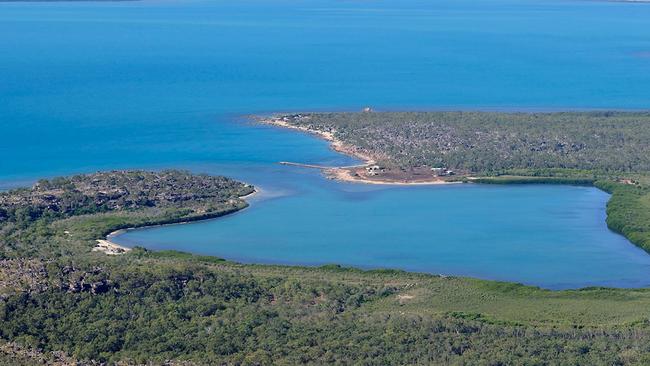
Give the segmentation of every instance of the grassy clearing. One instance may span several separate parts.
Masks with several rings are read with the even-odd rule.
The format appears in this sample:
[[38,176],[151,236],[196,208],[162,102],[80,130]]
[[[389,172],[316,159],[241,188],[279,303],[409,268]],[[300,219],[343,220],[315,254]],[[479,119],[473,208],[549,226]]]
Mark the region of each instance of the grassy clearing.
[[395,291],[392,295],[364,305],[363,312],[396,314],[405,313],[421,316],[468,316],[495,323],[563,328],[644,325],[648,322],[650,314],[645,311],[650,305],[650,289],[627,289],[593,288],[574,290],[553,291],[518,284],[459,277],[449,277],[403,272],[386,273],[382,271],[364,271],[352,268],[342,269],[252,265],[240,265],[225,261],[219,268],[228,271],[233,270],[244,271],[253,275],[270,277],[279,276],[296,279],[348,284],[352,286],[366,285],[390,287]]

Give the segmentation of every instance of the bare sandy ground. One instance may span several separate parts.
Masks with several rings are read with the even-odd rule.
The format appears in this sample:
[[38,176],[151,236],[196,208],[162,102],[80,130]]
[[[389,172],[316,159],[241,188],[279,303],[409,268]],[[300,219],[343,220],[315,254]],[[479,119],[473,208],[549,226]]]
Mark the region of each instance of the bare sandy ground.
[[123,254],[131,250],[131,249],[114,243],[109,240],[105,240],[99,239],[101,240],[97,240],[97,245],[93,249],[93,251],[97,251],[102,252],[109,255],[116,255]]
[[437,178],[437,179],[408,180],[386,179],[372,179],[363,177],[354,171],[354,169],[346,168],[330,168],[323,171],[328,178],[346,182],[385,185],[446,185],[463,183],[458,181],[452,182]]
[[452,182],[439,178],[430,178],[414,180],[410,179],[399,179],[364,176],[365,167],[375,165],[377,159],[365,153],[361,152],[356,148],[345,143],[335,137],[333,132],[318,131],[299,126],[295,126],[279,118],[265,118],[260,122],[286,128],[293,129],[313,134],[330,142],[330,146],[334,151],[356,157],[365,163],[356,166],[348,167],[335,167],[321,168],[326,177],[340,181],[358,183],[386,185],[436,185],[457,184],[462,182]]

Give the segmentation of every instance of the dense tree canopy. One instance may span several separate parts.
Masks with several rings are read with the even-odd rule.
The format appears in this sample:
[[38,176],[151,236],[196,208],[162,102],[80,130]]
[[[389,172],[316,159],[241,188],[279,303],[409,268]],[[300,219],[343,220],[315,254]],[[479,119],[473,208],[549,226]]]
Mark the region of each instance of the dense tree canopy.
[[401,168],[434,167],[447,167],[473,174],[490,174],[518,168],[536,169],[553,168],[565,168],[595,170],[607,172],[650,172],[650,112],[574,112],[540,113],[456,112],[365,112],[360,113],[317,113],[297,114],[284,116],[290,124],[315,130],[333,132],[335,137],[386,164]]

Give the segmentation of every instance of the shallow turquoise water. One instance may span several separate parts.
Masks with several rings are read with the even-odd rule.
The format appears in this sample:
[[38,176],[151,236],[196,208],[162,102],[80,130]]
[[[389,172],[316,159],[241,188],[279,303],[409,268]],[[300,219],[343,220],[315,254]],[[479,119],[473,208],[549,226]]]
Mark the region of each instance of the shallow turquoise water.
[[114,168],[152,168],[177,167],[229,175],[256,184],[265,190],[250,209],[226,219],[197,224],[132,232],[117,241],[134,241],[153,248],[172,248],[212,254],[243,261],[315,264],[335,262],[365,267],[386,267],[520,281],[555,288],[595,285],[642,286],[650,284],[650,257],[607,229],[604,223],[605,194],[589,187],[486,187],[482,186],[393,188],[340,184],[323,180],[315,172],[279,166],[276,162],[286,160],[328,164],[348,164],[351,159],[331,152],[325,143],[304,135],[246,122],[241,115],[286,110],[356,110],[367,105],[380,109],[483,109],[648,108],[650,96],[650,5],[579,1],[464,0],[422,1],[195,1],[189,0],[104,3],[0,3],[0,189],[28,183],[39,177]]
[[[198,253],[211,254],[243,262],[318,265],[334,263],[366,268],[393,268],[432,273],[464,275],[493,279],[518,281],[553,288],[599,285],[624,286],[643,286],[648,284],[649,256],[623,238],[606,230],[604,206],[608,195],[596,189],[583,187],[537,186],[496,187],[475,185],[379,188],[372,186],[336,183],[308,175],[294,178],[302,184],[292,192],[265,192],[253,201],[252,207],[226,218],[191,224],[130,231],[113,239],[117,242],[130,246],[141,245],[154,249],[180,249]],[[281,198],[270,198],[280,193],[288,194]]]

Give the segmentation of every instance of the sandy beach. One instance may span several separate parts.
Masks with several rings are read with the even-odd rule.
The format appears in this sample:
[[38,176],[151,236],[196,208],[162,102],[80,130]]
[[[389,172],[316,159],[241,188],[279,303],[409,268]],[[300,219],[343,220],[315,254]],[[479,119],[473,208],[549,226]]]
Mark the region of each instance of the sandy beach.
[[421,179],[404,179],[373,176],[368,176],[365,168],[377,164],[378,159],[358,150],[358,149],[343,142],[335,137],[333,132],[318,131],[299,126],[295,126],[280,118],[276,117],[260,119],[260,122],[280,127],[292,129],[312,134],[328,141],[332,149],[337,152],[351,156],[363,161],[363,163],[355,166],[337,167],[324,167],[312,166],[304,164],[293,164],[289,163],[289,165],[299,165],[321,169],[327,178],[345,182],[384,185],[436,185],[457,184],[462,182],[454,181],[450,181],[437,177],[429,177]]
[[255,187],[253,191],[253,192],[250,193],[239,197],[240,199],[251,198],[255,196],[256,196],[261,193],[261,189],[256,187]]
[[[113,242],[111,240],[112,237],[123,233],[132,229],[122,229],[114,231],[107,235],[105,239],[100,239],[96,240],[97,244],[92,250],[102,252],[109,255],[116,255],[123,254],[132,250],[131,248],[120,245]],[[261,190],[258,188],[254,188],[254,191],[238,198],[242,199],[247,198],[251,198],[261,193]],[[152,225],[148,227],[189,224],[193,221],[184,221],[176,223],[160,225]]]
[[340,181],[366,184],[389,185],[439,185],[460,184],[463,182],[457,181],[448,181],[441,179],[404,180],[374,179],[365,178],[361,176],[361,172],[357,173],[351,168],[333,168],[329,169],[324,169],[323,171],[326,177]]
[[117,255],[126,253],[130,251],[131,249],[112,242],[108,239],[113,235],[120,231],[109,234],[106,239],[102,239],[96,240],[97,242],[96,246],[91,250],[102,252],[108,255]]

